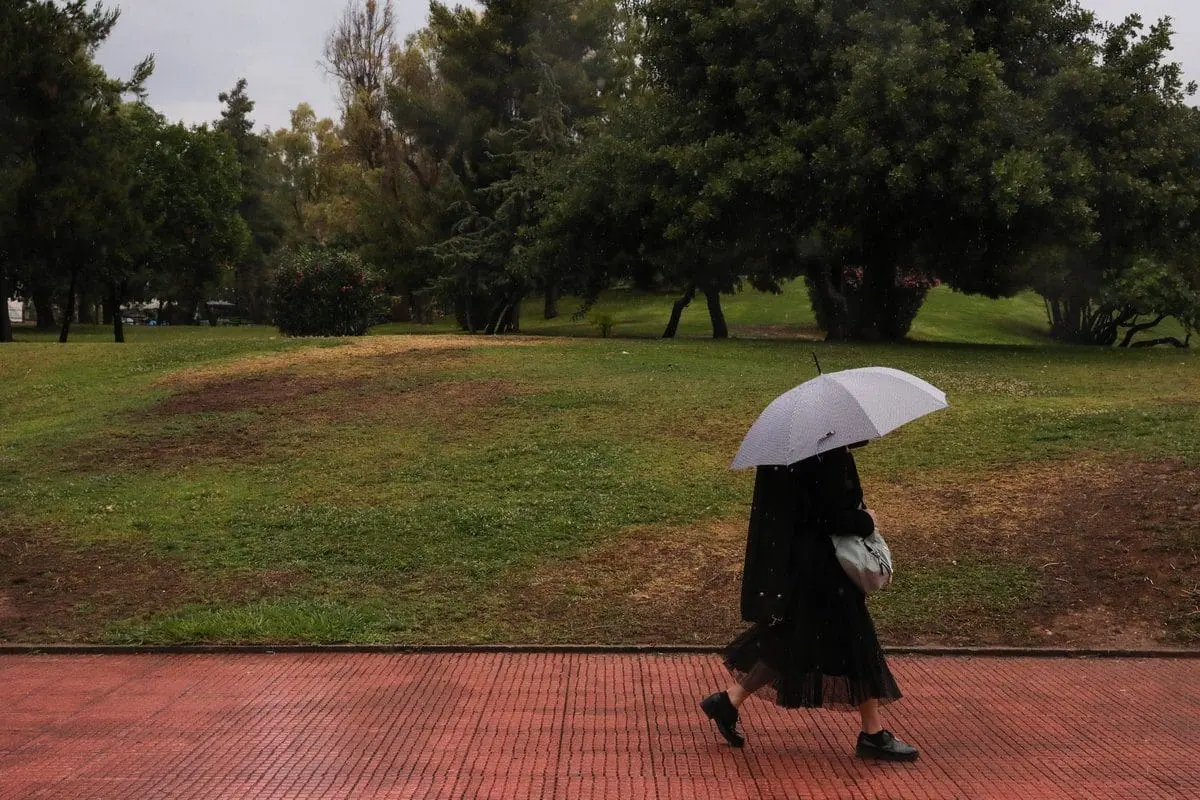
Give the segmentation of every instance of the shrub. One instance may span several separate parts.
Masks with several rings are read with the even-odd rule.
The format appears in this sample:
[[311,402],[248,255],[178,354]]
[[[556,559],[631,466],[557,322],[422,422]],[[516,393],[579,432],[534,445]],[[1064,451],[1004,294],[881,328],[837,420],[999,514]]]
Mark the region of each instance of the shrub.
[[605,338],[609,337],[616,323],[614,316],[610,313],[599,313],[591,315],[590,322],[599,330],[601,337]]
[[906,336],[930,289],[941,283],[935,278],[914,270],[899,270],[891,285],[867,286],[861,267],[847,267],[843,271],[839,297],[835,297],[832,292],[811,274],[805,276],[817,325],[834,339],[848,339],[898,341]]
[[381,320],[387,313],[387,298],[383,291],[379,275],[365,266],[357,255],[340,250],[321,248],[307,248],[288,251],[282,254],[274,276],[272,298],[276,325],[283,334],[291,336],[363,336],[371,326]]

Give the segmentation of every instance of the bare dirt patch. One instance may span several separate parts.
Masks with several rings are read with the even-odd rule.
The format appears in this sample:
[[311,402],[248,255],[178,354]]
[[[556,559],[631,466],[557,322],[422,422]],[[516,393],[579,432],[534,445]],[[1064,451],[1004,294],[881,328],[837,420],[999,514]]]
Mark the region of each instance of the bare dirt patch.
[[526,619],[540,638],[554,641],[620,643],[692,643],[721,641],[740,626],[737,604],[746,525],[742,520],[718,520],[678,528],[648,526],[634,528],[573,559],[548,565],[521,579],[515,577],[505,590],[506,614]]
[[[880,631],[890,644],[1035,644],[1089,647],[1146,647],[1195,642],[1186,623],[1200,613],[1200,558],[1196,531],[1200,529],[1200,470],[1176,463],[1096,461],[1026,465],[978,475],[931,474],[910,482],[867,484],[867,494],[896,555],[899,571],[949,569],[960,562],[1022,567],[1037,577],[1031,594],[1001,626],[986,615],[957,614],[946,620],[933,613]],[[745,539],[744,518],[677,527],[633,528],[583,554],[513,579],[505,605],[510,613],[551,640],[589,642],[722,643],[743,627],[738,614],[741,563]]]
[[731,333],[738,338],[753,339],[824,341],[825,335],[815,324],[761,324],[763,325],[732,326]]
[[462,346],[463,337],[392,337],[401,340],[378,345],[372,340],[354,345],[243,359],[230,364],[172,374],[157,382],[172,393],[144,409],[127,414],[119,425],[63,450],[63,464],[73,469],[174,468],[216,461],[251,462],[289,454],[309,440],[295,436],[306,428],[344,422],[381,422],[399,426],[458,422],[506,398],[524,393],[515,383],[501,380],[442,380],[470,363],[473,348],[493,345]]
[[976,476],[935,476],[910,484],[873,486],[872,501],[899,557],[917,564],[944,565],[966,558],[982,563],[1017,564],[1036,570],[1038,583],[1035,599],[1021,611],[1027,635],[1013,643],[1123,646],[1188,640],[1185,621],[1200,611],[1194,591],[1200,581],[1200,470],[1175,461],[1154,463],[1097,459],[1023,465]]
[[[173,373],[159,380],[155,385],[171,389],[172,393],[142,413],[151,417],[167,417],[185,414],[269,409],[299,404],[311,398],[336,394],[351,399],[416,375],[460,369],[470,362],[470,350],[466,348],[435,347],[391,350],[363,347],[335,347],[275,355],[308,356],[305,360],[283,359],[273,356],[248,358],[201,372],[189,370]],[[329,358],[329,352],[338,353],[338,358]]]
[[121,619],[157,613],[179,605],[219,598],[224,601],[274,596],[304,576],[277,571],[235,576],[197,575],[178,563],[164,558],[132,543],[110,542],[76,546],[65,543],[50,533],[36,534],[28,530],[0,529],[0,641],[44,643],[100,640],[106,624]]
[[396,424],[433,421],[444,423],[456,421],[460,424],[467,424],[466,414],[482,409],[499,408],[500,401],[507,397],[515,397],[529,394],[527,390],[510,381],[499,379],[478,380],[450,380],[425,383],[410,389],[366,392],[356,399],[353,413]]
[[454,335],[368,336],[344,345],[307,348],[243,358],[228,363],[208,364],[174,372],[156,381],[155,385],[178,389],[196,384],[201,385],[248,375],[276,372],[298,367],[343,370],[355,364],[381,361],[398,365],[435,353],[458,352],[461,356],[476,348],[537,346],[549,340],[532,337],[497,337]]
[[1152,647],[1170,638],[1168,629],[1161,624],[1155,627],[1145,620],[1119,613],[1104,605],[1069,610],[1051,618],[1042,632],[1049,630],[1055,639],[1078,646],[1088,646],[1099,639],[1108,647],[1126,649],[1136,649]]
[[263,459],[268,451],[268,430],[260,422],[243,420],[209,420],[187,431],[162,431],[154,428],[140,429],[135,425],[120,429],[112,429],[63,449],[59,454],[63,468],[74,471],[135,470],[179,468],[195,464],[219,462],[248,462]]
[[218,380],[190,387],[161,401],[151,409],[150,416],[174,416],[184,414],[240,411],[275,407],[292,404],[302,399],[334,390],[352,391],[366,383],[366,378],[334,375],[310,375],[276,372]]

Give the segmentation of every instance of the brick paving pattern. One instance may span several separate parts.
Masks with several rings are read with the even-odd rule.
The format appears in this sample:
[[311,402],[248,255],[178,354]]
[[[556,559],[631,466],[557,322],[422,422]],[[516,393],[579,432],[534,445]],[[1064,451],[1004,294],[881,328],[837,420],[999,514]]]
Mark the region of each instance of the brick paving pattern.
[[676,799],[726,798],[1200,798],[1200,660],[895,657],[890,661],[907,698],[888,708],[889,727],[923,749],[916,764],[868,764],[852,757],[857,716],[830,712],[786,711],[752,699],[742,712],[748,747],[740,751],[726,747],[695,703],[727,681],[717,657],[698,655],[497,654],[373,654],[0,656],[0,796],[3,800],[139,798],[564,798]]

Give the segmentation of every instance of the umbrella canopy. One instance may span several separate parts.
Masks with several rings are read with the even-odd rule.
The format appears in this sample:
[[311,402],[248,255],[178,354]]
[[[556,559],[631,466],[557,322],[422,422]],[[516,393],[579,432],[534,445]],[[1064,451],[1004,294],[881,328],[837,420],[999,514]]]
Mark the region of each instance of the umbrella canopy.
[[884,367],[868,367],[826,374],[801,384],[775,399],[761,414],[744,439],[731,467],[736,470],[759,465],[788,465],[823,452],[881,436],[908,422],[948,406],[944,392],[921,379],[903,371]]

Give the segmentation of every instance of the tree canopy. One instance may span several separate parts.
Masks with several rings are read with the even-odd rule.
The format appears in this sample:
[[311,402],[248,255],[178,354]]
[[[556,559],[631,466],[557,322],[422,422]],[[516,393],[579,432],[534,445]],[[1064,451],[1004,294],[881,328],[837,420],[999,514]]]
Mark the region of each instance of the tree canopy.
[[1200,286],[1198,239],[1200,129],[1197,111],[1183,102],[1196,88],[1182,83],[1179,65],[1166,61],[1172,35],[1169,20],[1145,30],[1135,14],[1119,25],[1109,26],[1081,52],[1079,58],[1047,80],[1041,100],[1043,127],[1039,134],[1045,156],[1042,165],[1051,199],[1039,221],[1039,241],[1031,256],[1030,283],[1046,300],[1053,335],[1068,341],[1109,345],[1151,327],[1146,321],[1175,316],[1189,331],[1196,323],[1196,289]]
[[[717,338],[728,335],[720,298],[748,287],[769,292],[802,277],[818,322],[830,338],[895,340],[904,337],[932,285],[998,298],[1032,288],[1044,297],[1052,336],[1097,345],[1186,344],[1200,316],[1200,118],[1171,53],[1171,20],[1102,24],[1075,0],[486,0],[472,7],[430,3],[427,26],[400,43],[392,0],[350,0],[332,25],[322,57],[341,99],[340,119],[319,119],[308,104],[298,102],[287,129],[255,132],[250,85],[234,78],[212,126],[169,124],[144,101],[149,58],[127,79],[111,79],[92,58],[119,18],[98,3],[12,0],[0,13],[0,149],[0,292],[33,300],[41,325],[65,321],[103,297],[107,317],[131,300],[158,298],[165,319],[197,321],[211,298],[233,300],[247,319],[267,320],[277,253],[312,246],[350,251],[384,276],[397,319],[452,314],[465,331],[495,333],[519,330],[521,301],[541,294],[549,318],[566,292],[589,304],[615,285],[669,292],[678,298],[664,332],[673,335],[684,306],[703,296]],[[1184,326],[1181,339],[1148,333],[1168,317]]]

